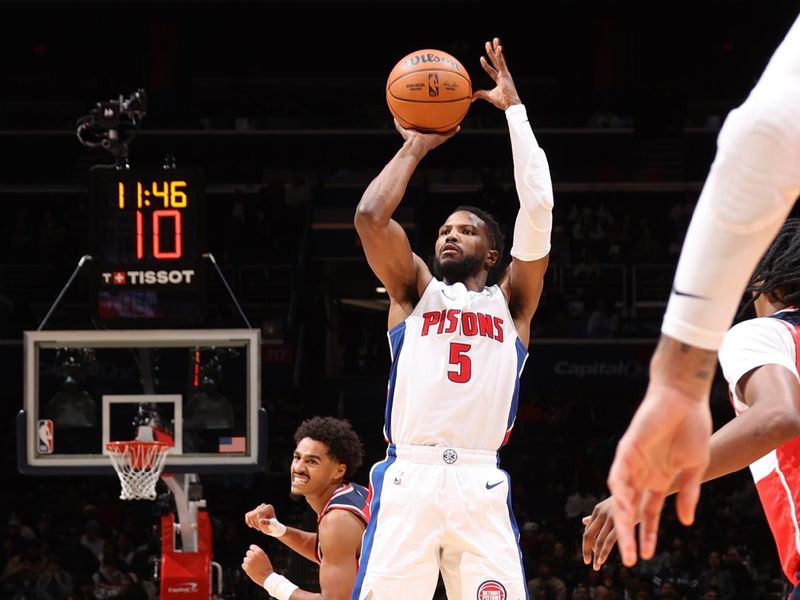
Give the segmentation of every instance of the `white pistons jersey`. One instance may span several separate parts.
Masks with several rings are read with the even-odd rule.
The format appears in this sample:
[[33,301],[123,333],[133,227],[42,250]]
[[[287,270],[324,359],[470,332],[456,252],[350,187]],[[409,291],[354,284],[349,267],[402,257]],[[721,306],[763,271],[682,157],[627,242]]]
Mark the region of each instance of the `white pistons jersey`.
[[458,448],[497,451],[506,441],[513,426],[518,404],[519,380],[528,352],[519,338],[503,292],[496,284],[479,292],[469,291],[462,282],[450,286],[433,277],[410,316],[388,332],[392,359],[385,417],[385,436],[390,443],[397,445],[434,445]]

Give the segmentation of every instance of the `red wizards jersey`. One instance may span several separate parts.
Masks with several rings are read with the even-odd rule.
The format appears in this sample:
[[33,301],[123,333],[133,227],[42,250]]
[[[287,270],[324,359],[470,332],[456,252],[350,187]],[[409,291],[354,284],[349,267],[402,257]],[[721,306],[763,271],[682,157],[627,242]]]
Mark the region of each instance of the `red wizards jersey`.
[[[796,437],[775,449],[753,463],[750,467],[765,514],[774,538],[784,573],[793,585],[797,585],[800,566],[800,481],[800,437]],[[755,368],[769,364],[782,365],[798,377],[798,342],[800,338],[800,310],[790,307],[771,316],[748,320],[734,326],[726,335],[719,353],[719,360],[728,383],[731,400],[737,415],[749,408],[737,394],[736,385],[742,376]]]
[[317,520],[317,537],[315,551],[317,562],[322,562],[322,551],[320,545],[318,532],[319,524],[326,515],[334,510],[345,510],[351,512],[361,519],[365,525],[369,522],[370,514],[369,510],[370,498],[369,490],[363,486],[353,483],[343,483],[333,494],[325,506],[318,515]]

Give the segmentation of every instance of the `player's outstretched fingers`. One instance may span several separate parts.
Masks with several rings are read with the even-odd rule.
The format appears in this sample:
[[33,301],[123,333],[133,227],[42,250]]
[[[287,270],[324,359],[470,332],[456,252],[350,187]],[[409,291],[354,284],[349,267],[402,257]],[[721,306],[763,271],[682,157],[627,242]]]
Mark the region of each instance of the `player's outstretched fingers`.
[[594,556],[594,560],[593,567],[595,571],[599,571],[602,565],[605,563],[617,540],[616,530],[615,529],[613,519],[609,519],[603,526],[598,536],[593,550]]
[[640,554],[643,559],[648,560],[654,556],[655,552],[660,517],[666,497],[666,491],[646,490],[643,496],[641,508],[642,520],[639,531],[639,536]]
[[584,564],[588,565],[592,563],[592,549],[593,549],[599,527],[597,520],[593,520],[595,510],[592,516],[582,517],[582,524],[586,527],[582,536],[582,556]]
[[635,533],[640,497],[633,484],[624,477],[619,475],[617,466],[616,459],[607,482],[612,495],[614,523],[618,537],[619,550],[623,564],[628,567],[634,566],[637,560],[637,550]]
[[679,521],[686,526],[692,525],[694,521],[696,508],[699,500],[704,469],[693,469],[687,470],[682,474],[681,483],[676,499],[676,510]]

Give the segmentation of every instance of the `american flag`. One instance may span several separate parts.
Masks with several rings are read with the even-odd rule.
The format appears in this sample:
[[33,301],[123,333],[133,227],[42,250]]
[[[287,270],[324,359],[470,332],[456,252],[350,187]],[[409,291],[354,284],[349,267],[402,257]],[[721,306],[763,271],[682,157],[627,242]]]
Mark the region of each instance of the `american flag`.
[[238,436],[234,437],[219,437],[219,453],[232,452],[239,452],[244,453],[246,450],[246,437],[242,436]]

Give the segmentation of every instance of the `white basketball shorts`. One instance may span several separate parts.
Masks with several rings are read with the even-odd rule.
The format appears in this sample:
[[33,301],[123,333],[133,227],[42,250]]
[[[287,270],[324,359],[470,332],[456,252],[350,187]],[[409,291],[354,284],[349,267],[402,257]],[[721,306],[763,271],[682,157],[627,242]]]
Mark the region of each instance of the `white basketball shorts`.
[[441,447],[390,445],[385,460],[375,465],[371,472],[371,520],[364,534],[358,574],[351,600],[426,600],[433,596],[441,571],[449,600],[525,600],[528,596],[516,522],[511,509],[509,475],[497,467],[497,452]]

